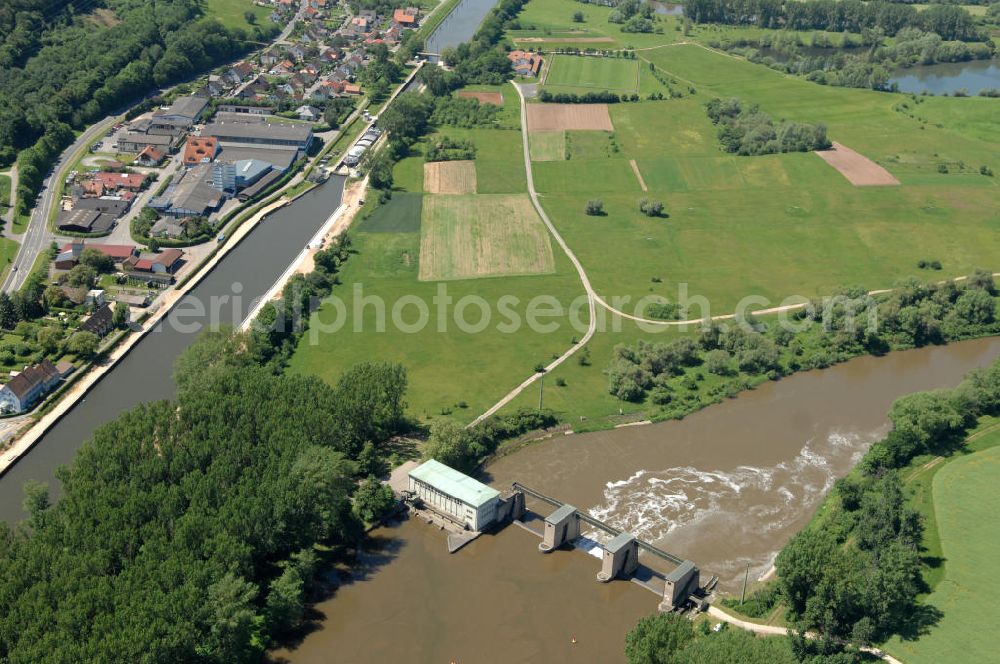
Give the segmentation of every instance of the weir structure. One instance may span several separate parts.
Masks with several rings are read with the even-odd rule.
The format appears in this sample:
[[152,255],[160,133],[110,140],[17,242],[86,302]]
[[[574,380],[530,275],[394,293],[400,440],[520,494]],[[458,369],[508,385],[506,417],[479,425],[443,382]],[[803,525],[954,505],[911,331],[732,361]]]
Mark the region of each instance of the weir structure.
[[671,611],[684,608],[693,594],[700,590],[700,571],[692,561],[683,559],[637,538],[630,533],[619,530],[583,511],[532,489],[518,482],[513,482],[511,488],[519,509],[510,514],[511,518],[518,519],[525,509],[523,496],[527,495],[556,508],[554,512],[544,518],[544,529],[538,549],[544,553],[549,553],[580,536],[582,522],[608,533],[612,538],[606,544],[600,545],[602,552],[602,567],[596,578],[602,582],[608,582],[616,578],[626,578],[634,574],[639,567],[638,553],[640,549],[676,566],[664,579],[663,597],[658,609],[662,611]]

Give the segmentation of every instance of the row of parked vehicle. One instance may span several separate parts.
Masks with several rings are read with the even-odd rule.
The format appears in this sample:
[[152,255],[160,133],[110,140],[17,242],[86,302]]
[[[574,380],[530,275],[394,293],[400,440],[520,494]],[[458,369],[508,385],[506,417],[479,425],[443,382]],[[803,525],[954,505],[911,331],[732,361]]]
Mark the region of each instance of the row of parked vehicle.
[[344,165],[352,167],[356,166],[361,160],[366,151],[375,143],[382,134],[382,130],[373,124],[347,153],[344,159]]

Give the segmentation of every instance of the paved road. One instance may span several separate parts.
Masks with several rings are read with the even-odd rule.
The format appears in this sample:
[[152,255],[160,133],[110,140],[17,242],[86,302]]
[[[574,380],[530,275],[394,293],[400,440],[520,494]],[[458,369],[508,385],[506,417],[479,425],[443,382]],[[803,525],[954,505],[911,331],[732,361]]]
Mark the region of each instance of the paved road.
[[51,212],[58,203],[62,185],[72,164],[74,155],[81,149],[85,149],[91,144],[118,120],[119,116],[111,116],[92,126],[82,133],[74,143],[63,152],[52,173],[44,182],[41,201],[34,209],[17,255],[3,283],[3,290],[9,292],[18,290],[23,284],[36,258],[56,237],[48,228],[48,219]]

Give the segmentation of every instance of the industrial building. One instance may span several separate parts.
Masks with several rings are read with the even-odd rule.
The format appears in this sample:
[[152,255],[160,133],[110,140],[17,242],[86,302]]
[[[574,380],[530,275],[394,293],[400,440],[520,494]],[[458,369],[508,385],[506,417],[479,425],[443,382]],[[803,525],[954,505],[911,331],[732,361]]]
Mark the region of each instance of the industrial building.
[[214,122],[206,126],[202,132],[202,136],[216,137],[221,143],[233,143],[251,145],[276,146],[293,147],[303,151],[308,150],[313,138],[312,125],[305,123],[279,122],[272,123],[239,121],[228,121],[226,122]]
[[496,519],[500,493],[496,490],[458,471],[432,459],[409,471],[409,490],[425,503],[428,507],[471,530],[480,531],[492,524]]

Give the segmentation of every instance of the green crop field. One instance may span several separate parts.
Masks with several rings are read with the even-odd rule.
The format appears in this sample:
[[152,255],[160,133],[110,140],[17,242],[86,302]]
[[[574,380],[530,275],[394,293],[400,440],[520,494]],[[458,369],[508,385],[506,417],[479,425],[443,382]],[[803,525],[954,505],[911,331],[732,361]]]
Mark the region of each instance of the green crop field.
[[271,12],[270,8],[256,5],[250,0],[204,0],[205,16],[217,19],[228,28],[240,28],[248,31],[252,26],[246,19],[245,14],[249,11],[255,18],[254,25],[266,26],[273,25],[269,18]]
[[604,90],[632,92],[638,91],[639,75],[638,61],[629,59],[565,55],[556,55],[552,59],[545,81],[546,86],[555,86],[589,88]]
[[931,552],[944,558],[943,573],[924,602],[945,612],[939,623],[929,628],[927,633],[912,641],[892,640],[885,648],[907,663],[917,664],[956,661],[991,661],[996,650],[992,631],[1000,616],[1000,604],[996,600],[1000,590],[1000,581],[993,571],[1000,542],[1000,531],[995,526],[993,508],[1000,495],[1000,432],[994,423],[991,431],[970,442],[971,454],[949,458],[932,473],[932,501],[917,505],[932,524],[927,531],[936,533],[938,541]]
[[398,233],[419,232],[421,225],[422,194],[418,193],[399,192],[394,194],[390,200],[379,206],[366,218],[362,220],[358,226],[359,231],[371,233]]
[[421,237],[419,278],[423,281],[433,281],[503,276],[546,274],[554,271],[553,255],[548,232],[526,195],[428,195],[424,197]]

